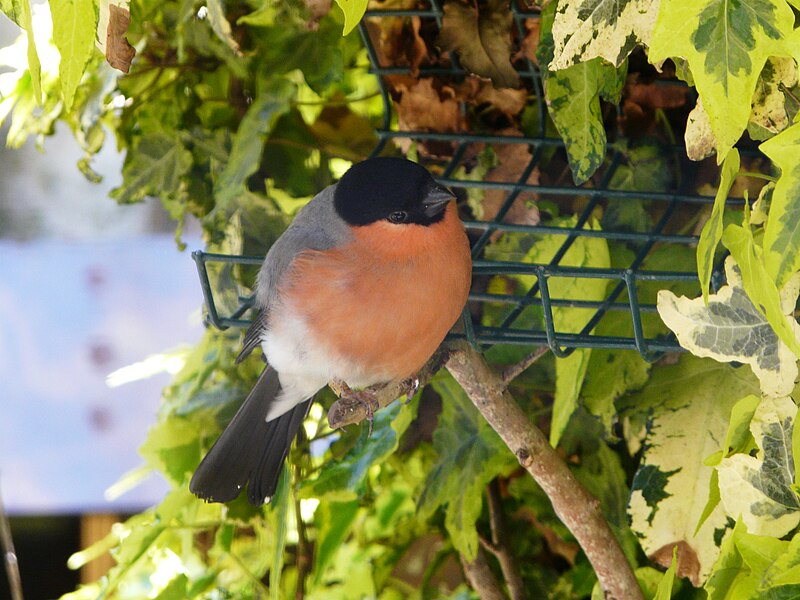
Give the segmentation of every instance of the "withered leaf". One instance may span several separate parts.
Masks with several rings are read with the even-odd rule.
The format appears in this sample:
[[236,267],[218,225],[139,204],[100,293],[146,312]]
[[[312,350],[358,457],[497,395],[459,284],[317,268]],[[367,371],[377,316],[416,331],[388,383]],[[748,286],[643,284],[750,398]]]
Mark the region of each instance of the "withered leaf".
[[509,117],[519,114],[526,105],[528,92],[524,89],[505,88],[501,89],[495,88],[490,82],[471,75],[461,84],[455,87],[458,99],[470,104],[488,104]]
[[505,0],[490,0],[479,10],[473,6],[463,4],[457,0],[452,0],[445,4],[442,28],[436,44],[446,51],[456,51],[463,66],[468,70],[477,75],[491,79],[495,86],[501,88],[518,87],[520,78],[511,63],[511,31],[512,15]]
[[135,49],[129,44],[126,38],[126,34],[130,23],[130,14],[129,10],[113,4],[109,4],[109,17],[106,35],[106,42],[105,55],[110,66],[123,72],[128,74],[132,60],[136,53]]

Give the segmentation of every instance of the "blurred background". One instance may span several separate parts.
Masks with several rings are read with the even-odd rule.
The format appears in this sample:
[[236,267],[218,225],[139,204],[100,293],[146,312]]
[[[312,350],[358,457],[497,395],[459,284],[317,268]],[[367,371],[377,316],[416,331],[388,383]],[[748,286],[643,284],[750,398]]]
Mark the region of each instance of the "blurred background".
[[[142,463],[136,451],[155,415],[163,388],[180,361],[173,353],[198,340],[202,331],[200,307],[202,298],[190,252],[200,246],[199,228],[188,222],[184,236],[187,250],[180,252],[174,239],[175,226],[156,201],[119,207],[107,193],[120,182],[122,157],[115,153],[111,137],[92,167],[104,177],[99,185],[88,182],[75,165],[82,152],[62,123],[58,132],[47,140],[42,154],[31,141],[19,151],[0,146],[0,410],[0,493],[9,514],[27,598],[53,598],[74,588],[81,575],[68,570],[64,558],[105,533],[116,515],[137,512],[161,499],[167,485],[153,476],[128,492],[105,494],[109,487]],[[0,15],[0,48],[11,41],[19,30]],[[4,569],[0,569],[0,599],[8,593]],[[0,139],[6,140],[6,128],[0,130]]]

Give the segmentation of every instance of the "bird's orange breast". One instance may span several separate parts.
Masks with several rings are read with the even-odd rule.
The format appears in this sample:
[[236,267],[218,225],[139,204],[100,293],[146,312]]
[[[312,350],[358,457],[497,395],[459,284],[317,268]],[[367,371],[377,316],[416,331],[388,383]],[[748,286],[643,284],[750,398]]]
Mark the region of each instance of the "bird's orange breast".
[[282,305],[303,318],[309,328],[333,353],[358,366],[368,377],[377,381],[408,377],[420,369],[436,349],[458,318],[466,302],[471,282],[471,262],[469,246],[462,224],[451,201],[442,220],[429,226],[392,224],[387,221],[354,228],[354,241],[341,247],[323,251],[307,250],[297,256],[279,290]]

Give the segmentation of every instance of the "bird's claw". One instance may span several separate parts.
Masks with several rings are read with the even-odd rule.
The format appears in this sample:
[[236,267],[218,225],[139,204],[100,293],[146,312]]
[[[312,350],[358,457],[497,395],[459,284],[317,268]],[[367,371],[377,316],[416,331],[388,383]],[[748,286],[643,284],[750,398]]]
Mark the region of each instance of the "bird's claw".
[[403,405],[408,405],[412,401],[414,396],[418,390],[420,383],[418,377],[415,377],[404,380],[402,383],[404,389],[406,389],[406,399]]

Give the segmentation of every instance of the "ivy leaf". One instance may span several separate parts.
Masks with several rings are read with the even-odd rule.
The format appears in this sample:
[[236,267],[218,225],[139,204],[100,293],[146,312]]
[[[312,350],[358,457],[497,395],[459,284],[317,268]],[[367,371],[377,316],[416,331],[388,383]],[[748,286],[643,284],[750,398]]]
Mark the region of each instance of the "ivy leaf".
[[160,132],[150,134],[137,141],[127,156],[123,169],[123,184],[111,192],[111,196],[120,203],[131,203],[143,200],[147,195],[160,196],[177,193],[181,186],[181,178],[186,174],[192,163],[191,154],[178,138]]
[[637,44],[648,44],[655,23],[658,5],[658,0],[585,0],[581,2],[559,2],[553,26],[553,35],[555,43],[554,57],[548,68],[558,70],[596,58],[601,58],[615,66],[619,67]]
[[505,0],[489,0],[480,10],[472,5],[468,5],[452,0],[445,4],[442,25],[437,43],[444,51],[456,51],[463,66],[471,72],[477,75],[491,79],[496,88],[519,87],[519,77],[511,62],[511,35],[512,15]]
[[217,179],[214,188],[217,205],[225,215],[230,209],[232,203],[244,190],[247,179],[257,170],[261,161],[265,137],[270,131],[276,119],[290,108],[289,100],[294,95],[294,86],[285,79],[281,78],[276,80],[268,80],[263,82],[256,98],[248,109],[240,124],[233,141],[233,145],[227,164]]
[[[728,225],[723,232],[722,242],[730,251],[739,268],[744,289],[756,308],[764,315],[781,341],[789,347],[796,356],[800,357],[800,345],[797,338],[797,324],[792,316],[794,304],[789,299],[797,297],[797,291],[785,291],[782,299],[773,279],[768,273],[764,264],[762,248],[755,244],[747,219],[748,215],[746,210],[744,226]],[[796,288],[799,282],[795,278],[792,288]],[[787,306],[781,305],[786,300]]]
[[33,31],[31,7],[28,0],[0,0],[0,10],[10,19],[21,28],[25,31],[27,40],[27,53],[29,68],[34,94],[34,99],[40,106],[42,102],[41,89],[41,66],[36,47]]
[[289,499],[290,477],[288,468],[283,468],[279,476],[277,487],[270,503],[271,511],[270,518],[274,534],[274,546],[269,579],[271,600],[280,600],[280,583],[283,566],[285,549],[286,545],[289,514]]
[[747,126],[751,110],[751,103],[758,78],[769,56],[792,56],[786,41],[792,31],[794,18],[791,8],[782,0],[750,0],[746,2],[729,2],[725,0],[675,0],[661,3],[650,45],[649,59],[654,65],[670,57],[685,58],[688,62],[695,84],[709,117],[711,128],[717,140],[716,145],[718,160],[725,156]]
[[797,112],[797,101],[789,91],[798,84],[798,71],[796,61],[792,58],[780,57],[772,57],[767,61],[759,78],[753,101],[753,105],[747,129],[751,138],[755,140],[765,140],[784,130],[791,124],[792,118]]
[[208,21],[215,35],[229,48],[237,55],[241,55],[241,53],[238,42],[233,38],[231,26],[225,15],[224,9],[221,0],[207,0],[207,7],[208,11],[207,15]]
[[678,547],[674,546],[672,554],[672,560],[670,565],[658,584],[653,600],[671,600],[673,584],[676,577],[676,572],[678,563],[677,556]]
[[76,90],[93,50],[96,30],[96,14],[93,0],[51,0],[50,5],[53,22],[53,40],[60,54],[59,73],[62,94],[67,112],[71,110]]
[[800,523],[800,499],[793,487],[795,477],[792,446],[792,431],[798,409],[790,397],[781,398],[764,398],[756,411],[750,424],[750,430],[759,449],[756,457],[740,454],[723,459],[718,468],[721,500],[728,515],[741,516],[749,531],[763,535],[781,537]]
[[680,560],[679,575],[688,578],[696,586],[705,580],[719,552],[719,537],[726,527],[727,517],[721,506],[717,506],[698,530],[697,524],[705,508],[713,469],[704,464],[703,459],[719,448],[719,440],[724,438],[731,409],[739,398],[751,393],[758,393],[757,383],[751,373],[706,359],[701,359],[684,354],[677,364],[664,366],[654,370],[651,379],[641,391],[621,400],[622,409],[634,426],[637,414],[649,424],[642,463],[634,476],[628,508],[632,528],[648,556],[667,567],[673,546],[678,545]]
[[[556,446],[569,421],[570,417],[577,408],[578,399],[591,357],[591,349],[582,348],[577,350],[567,357],[556,359],[556,387],[550,433],[550,444]],[[582,236],[577,238],[561,259],[558,264],[565,267],[608,268],[611,264],[607,240]],[[596,301],[604,299],[608,280],[553,276],[547,282],[551,298]],[[552,313],[556,332],[576,333],[581,331],[594,314],[594,309],[554,307]],[[563,244],[564,238],[558,235],[548,235],[535,242],[527,254],[525,261],[537,264],[549,264]],[[573,218],[563,219],[556,225],[563,227],[574,227],[577,221]],[[597,223],[586,224],[587,229],[600,229]]]
[[704,302],[708,305],[708,296],[710,281],[714,264],[714,259],[723,231],[723,216],[726,199],[738,173],[740,165],[739,151],[734,148],[730,150],[721,167],[721,180],[715,198],[711,215],[709,219],[703,227],[697,247],[697,268]]
[[[565,145],[574,180],[577,186],[587,181],[602,163],[605,157],[607,140],[600,109],[600,96],[613,103],[619,100],[625,78],[626,66],[617,69],[600,59],[594,59],[554,72],[545,70],[542,74],[544,89],[549,113]],[[553,14],[556,3],[550,3],[542,11],[541,24],[542,38],[536,54],[541,64],[550,64],[554,51],[552,34]]]
[[348,35],[358,24],[362,18],[366,10],[368,4],[368,0],[336,0],[336,4],[339,6],[343,13],[345,18],[343,32],[343,36]]
[[430,472],[419,500],[419,511],[423,518],[429,517],[438,506],[445,505],[445,525],[455,548],[469,560],[473,560],[478,550],[478,535],[474,525],[481,511],[483,493],[486,485],[497,476],[509,474],[518,464],[503,442],[481,416],[455,381],[450,376],[439,376],[431,384],[442,397],[442,410],[437,428],[433,435],[433,444],[440,457]]
[[800,123],[792,126],[773,138],[761,144],[760,149],[781,171],[781,175],[775,185],[770,204],[769,215],[764,234],[764,255],[766,270],[780,289],[796,271],[800,270],[800,162],[797,155],[800,150]]
[[400,402],[396,402],[374,414],[373,432],[370,438],[366,426],[355,445],[339,460],[325,469],[317,478],[303,483],[298,492],[301,498],[324,497],[329,500],[344,502],[353,500],[363,493],[370,468],[384,460],[396,450],[401,436],[410,423],[413,417],[412,411]]
[[[798,372],[796,358],[790,349],[780,340],[767,319],[754,305],[743,289],[741,273],[732,257],[728,257],[725,264],[728,284],[710,297],[707,306],[700,297],[692,300],[683,296],[679,297],[667,290],[659,291],[657,307],[659,314],[665,323],[676,335],[680,345],[699,357],[710,357],[721,362],[735,361],[749,364],[761,383],[762,393],[772,396],[783,396],[791,393]],[[793,297],[783,297],[788,307],[796,299],[796,290]]]

